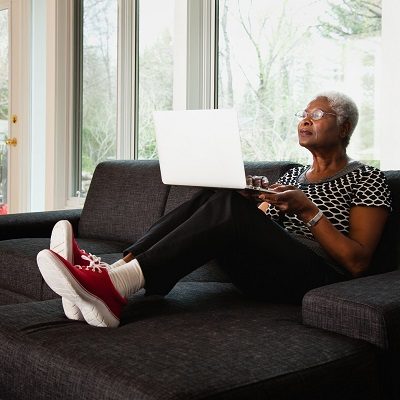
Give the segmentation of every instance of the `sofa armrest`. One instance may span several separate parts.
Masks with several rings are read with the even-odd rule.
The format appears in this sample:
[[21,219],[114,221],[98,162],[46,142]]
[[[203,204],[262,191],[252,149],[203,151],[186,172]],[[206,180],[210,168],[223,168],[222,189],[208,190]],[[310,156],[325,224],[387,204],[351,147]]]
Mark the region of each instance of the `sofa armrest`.
[[398,351],[400,347],[400,270],[333,284],[311,290],[303,297],[302,314],[304,324],[342,334],[354,338],[364,340],[373,344],[384,350],[390,349]]
[[0,216],[0,240],[16,239],[19,238],[50,237],[53,226],[58,221],[62,219],[66,219],[70,221],[73,226],[75,234],[77,234],[78,226],[81,213],[81,209],[76,209],[72,210],[63,210],[39,212],[35,212],[16,214],[11,214]]

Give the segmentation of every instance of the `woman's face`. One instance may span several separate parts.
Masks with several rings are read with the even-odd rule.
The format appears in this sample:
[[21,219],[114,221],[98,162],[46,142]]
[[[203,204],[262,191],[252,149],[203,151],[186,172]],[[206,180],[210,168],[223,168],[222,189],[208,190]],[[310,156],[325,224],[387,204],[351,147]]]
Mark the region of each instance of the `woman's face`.
[[[334,111],[331,108],[327,99],[323,97],[319,97],[310,102],[305,110],[307,114],[298,124],[298,137],[300,145],[310,150],[313,149],[323,149],[336,148],[339,146],[343,146],[343,139],[346,134],[342,126],[337,126],[337,118]],[[320,110],[329,114],[325,114],[319,119],[312,119],[312,113],[317,110]]]

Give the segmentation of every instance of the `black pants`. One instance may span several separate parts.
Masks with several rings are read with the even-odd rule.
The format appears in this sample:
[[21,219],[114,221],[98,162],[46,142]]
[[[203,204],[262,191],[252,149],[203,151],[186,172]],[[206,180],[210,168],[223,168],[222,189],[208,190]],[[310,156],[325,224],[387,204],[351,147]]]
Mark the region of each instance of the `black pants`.
[[142,269],[145,279],[146,294],[167,294],[179,280],[211,259],[217,259],[234,284],[246,294],[277,302],[299,302],[305,293],[312,288],[346,279],[335,271],[324,259],[296,240],[275,222],[271,220],[250,201],[234,191],[226,190],[203,190],[191,199],[164,216],[152,226],[144,236],[126,250],[123,254],[131,253],[135,255]]

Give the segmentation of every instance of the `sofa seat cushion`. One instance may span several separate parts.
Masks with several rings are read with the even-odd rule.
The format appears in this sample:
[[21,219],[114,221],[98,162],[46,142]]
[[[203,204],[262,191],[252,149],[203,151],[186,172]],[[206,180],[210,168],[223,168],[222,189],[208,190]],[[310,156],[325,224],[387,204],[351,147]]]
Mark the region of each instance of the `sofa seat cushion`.
[[4,305],[21,303],[25,303],[34,301],[35,300],[31,298],[14,292],[6,289],[0,288],[0,306]]
[[144,296],[140,293],[131,299],[123,314],[121,326],[117,329],[95,328],[83,322],[68,321],[63,314],[60,300],[0,307],[0,396],[1,400],[14,399],[97,399],[253,399],[262,398],[279,399],[286,398],[371,399],[378,398],[377,387],[376,353],[373,346],[367,343],[302,325],[299,306],[269,304],[243,298],[232,285],[221,283],[199,283],[183,282],[178,284],[166,298]]
[[[0,241],[0,288],[13,293],[13,296],[38,300],[45,299],[54,298],[57,296],[48,287],[44,282],[37,266],[36,256],[38,252],[45,248],[49,248],[49,238],[25,238],[21,239],[16,239]],[[78,239],[79,245],[87,251],[97,255],[103,255],[104,261],[109,262],[114,261],[120,257],[123,250],[129,244],[120,242],[94,240],[86,239]],[[9,300],[6,299],[6,292],[3,292],[4,299],[0,300],[0,304],[12,303],[11,296]]]
[[49,238],[27,238],[25,239],[16,239],[0,241],[0,285],[2,289],[5,289],[33,299],[41,300],[42,290],[42,278],[36,263],[36,255],[41,250],[49,247]]

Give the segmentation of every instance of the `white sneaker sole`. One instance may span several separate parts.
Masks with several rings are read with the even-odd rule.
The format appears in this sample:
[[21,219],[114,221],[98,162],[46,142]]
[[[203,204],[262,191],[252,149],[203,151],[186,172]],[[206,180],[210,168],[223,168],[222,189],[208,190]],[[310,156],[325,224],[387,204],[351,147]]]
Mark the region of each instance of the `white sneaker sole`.
[[[73,231],[72,226],[69,221],[65,220],[61,220],[56,223],[53,229],[50,242],[50,249],[64,258],[73,264],[73,250],[72,243]],[[64,312],[67,317],[72,320],[85,320],[79,308],[75,304],[64,298],[62,298],[62,303]]]
[[44,279],[51,289],[63,298],[76,305],[81,311],[84,318],[88,324],[98,327],[119,327],[120,320],[116,317],[102,300],[89,292],[82,286],[57,257],[49,251],[43,250],[37,255],[37,260],[40,271]]
[[73,230],[71,224],[66,220],[61,220],[56,223],[53,228],[50,241],[50,249],[61,256],[67,260],[71,263],[73,263],[73,253],[72,244]]

